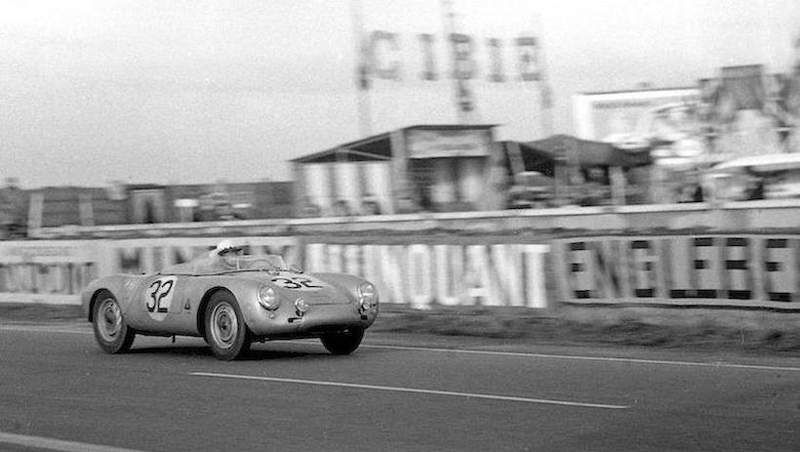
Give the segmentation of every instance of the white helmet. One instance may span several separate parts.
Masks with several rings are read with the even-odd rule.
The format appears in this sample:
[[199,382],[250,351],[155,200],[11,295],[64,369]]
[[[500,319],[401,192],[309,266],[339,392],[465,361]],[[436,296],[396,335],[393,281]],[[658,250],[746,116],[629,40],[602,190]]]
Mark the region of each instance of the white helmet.
[[226,254],[230,252],[236,252],[241,251],[242,248],[239,246],[235,246],[231,240],[225,239],[220,242],[216,247],[213,253],[217,255],[221,255]]

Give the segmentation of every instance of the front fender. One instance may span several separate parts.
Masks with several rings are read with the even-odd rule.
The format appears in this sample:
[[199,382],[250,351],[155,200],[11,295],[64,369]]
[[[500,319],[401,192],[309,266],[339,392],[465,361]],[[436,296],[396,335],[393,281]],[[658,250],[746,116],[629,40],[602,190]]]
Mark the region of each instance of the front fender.
[[342,291],[346,292],[356,299],[358,292],[358,287],[361,283],[370,282],[365,279],[354,275],[338,273],[312,273],[311,275],[320,279]]

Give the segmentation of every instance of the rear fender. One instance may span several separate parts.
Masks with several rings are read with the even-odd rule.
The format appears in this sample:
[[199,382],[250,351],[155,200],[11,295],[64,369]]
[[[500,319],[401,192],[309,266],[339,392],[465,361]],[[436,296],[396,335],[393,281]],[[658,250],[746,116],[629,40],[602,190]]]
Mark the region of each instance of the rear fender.
[[82,292],[81,300],[84,314],[89,322],[93,322],[93,316],[94,306],[101,291],[106,290],[110,292],[117,300],[121,306],[127,305],[128,301],[125,291],[126,282],[130,280],[131,275],[114,275],[92,281]]

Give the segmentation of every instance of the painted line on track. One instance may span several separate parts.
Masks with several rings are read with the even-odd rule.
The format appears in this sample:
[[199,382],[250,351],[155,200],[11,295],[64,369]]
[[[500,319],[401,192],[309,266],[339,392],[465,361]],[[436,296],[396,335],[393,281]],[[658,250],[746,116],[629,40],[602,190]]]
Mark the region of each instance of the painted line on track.
[[361,347],[391,349],[409,351],[423,351],[439,353],[448,353],[480,355],[537,358],[571,360],[627,363],[702,367],[717,368],[726,368],[756,370],[787,371],[800,372],[800,367],[792,367],[757,365],[741,364],[722,362],[703,362],[647,359],[572,355],[548,354],[521,352],[508,352],[461,349],[434,348],[406,346],[378,345],[362,344]]
[[42,450],[48,450],[60,452],[145,452],[145,451],[92,444],[41,437],[0,432],[0,445],[7,444]]
[[483,399],[541,404],[590,408],[613,409],[626,409],[630,407],[628,406],[567,401],[544,399],[472,393],[424,389],[347,383],[324,381],[255,376],[201,372],[190,372],[188,375],[205,377],[248,380],[270,382],[298,384],[372,390],[433,395],[454,396],[476,399]]

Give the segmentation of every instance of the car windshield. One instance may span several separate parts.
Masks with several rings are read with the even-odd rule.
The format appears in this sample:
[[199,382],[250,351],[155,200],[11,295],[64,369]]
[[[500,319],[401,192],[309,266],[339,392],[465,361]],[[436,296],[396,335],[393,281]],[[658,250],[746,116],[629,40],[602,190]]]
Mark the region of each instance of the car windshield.
[[169,266],[161,270],[159,274],[207,275],[234,272],[259,271],[286,271],[303,272],[298,267],[292,266],[291,269],[280,255],[247,255],[245,256],[228,256],[224,259],[202,256],[190,262]]
[[236,270],[286,270],[288,267],[283,259],[281,255],[271,255],[253,256],[249,255],[247,256],[240,256],[235,258],[236,266]]

